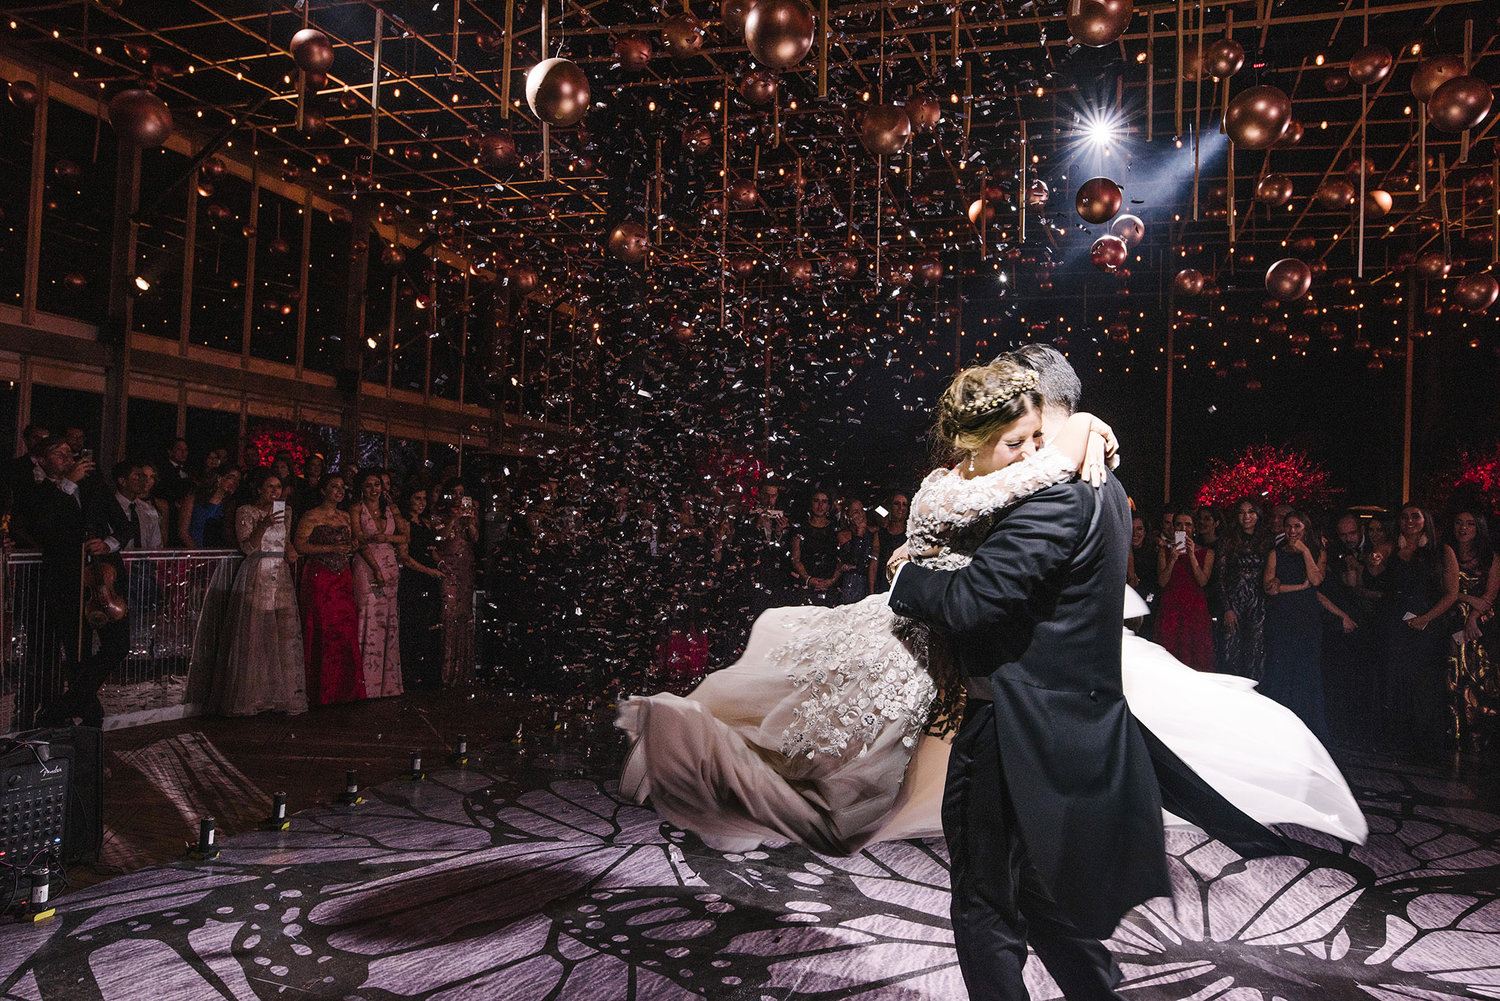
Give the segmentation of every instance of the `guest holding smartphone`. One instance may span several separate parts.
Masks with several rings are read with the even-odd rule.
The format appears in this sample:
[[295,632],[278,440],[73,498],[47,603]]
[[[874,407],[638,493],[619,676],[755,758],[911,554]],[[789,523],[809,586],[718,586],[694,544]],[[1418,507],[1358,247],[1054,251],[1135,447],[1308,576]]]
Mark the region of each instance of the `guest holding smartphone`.
[[1205,588],[1213,576],[1214,552],[1196,545],[1194,538],[1194,519],[1191,513],[1182,511],[1174,514],[1172,535],[1158,553],[1158,578],[1163,582],[1155,640],[1181,661],[1199,671],[1214,672],[1217,667]]

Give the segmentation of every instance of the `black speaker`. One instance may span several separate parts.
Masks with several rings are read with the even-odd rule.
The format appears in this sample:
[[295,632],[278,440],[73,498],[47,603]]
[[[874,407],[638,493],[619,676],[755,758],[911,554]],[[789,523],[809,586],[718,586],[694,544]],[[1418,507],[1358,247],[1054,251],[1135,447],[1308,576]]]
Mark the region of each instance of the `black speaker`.
[[19,735],[20,740],[47,743],[50,759],[68,761],[69,785],[63,825],[63,861],[69,864],[98,860],[103,844],[103,783],[102,732],[95,727],[75,726],[32,730]]

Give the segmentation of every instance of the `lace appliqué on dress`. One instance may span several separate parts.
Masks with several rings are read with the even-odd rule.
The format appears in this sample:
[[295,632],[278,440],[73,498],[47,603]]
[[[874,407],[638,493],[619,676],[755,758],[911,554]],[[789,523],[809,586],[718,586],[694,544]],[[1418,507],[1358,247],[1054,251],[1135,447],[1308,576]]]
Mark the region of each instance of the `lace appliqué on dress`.
[[[929,629],[922,623],[895,615],[883,602],[865,601],[816,614],[797,637],[771,652],[770,657],[787,665],[789,680],[807,695],[793,712],[794,722],[782,733],[782,752],[787,756],[826,754],[835,757],[864,754],[888,726],[899,727],[903,746],[913,748],[924,729],[939,693],[929,662],[932,650]],[[908,530],[910,548],[918,565],[951,571],[965,566],[988,531],[991,518],[1002,509],[1036,491],[1071,478],[1077,467],[1058,450],[1049,445],[1026,459],[989,474],[969,479],[947,468],[931,472],[913,498]],[[949,692],[946,697],[955,701],[959,693]],[[953,716],[950,706],[942,715]]]

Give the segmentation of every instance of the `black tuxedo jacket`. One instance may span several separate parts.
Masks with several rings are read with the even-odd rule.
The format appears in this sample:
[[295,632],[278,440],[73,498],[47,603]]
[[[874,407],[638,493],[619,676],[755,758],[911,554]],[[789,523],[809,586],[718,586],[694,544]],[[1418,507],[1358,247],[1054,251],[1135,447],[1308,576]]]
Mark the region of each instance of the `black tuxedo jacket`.
[[1024,843],[1044,885],[1083,933],[1108,938],[1125,912],[1147,899],[1169,894],[1160,795],[1144,738],[1124,699],[1121,678],[1122,609],[1131,521],[1128,500],[1117,479],[1111,478],[1098,490],[1080,481],[1049,487],[1004,510],[966,568],[948,573],[910,565],[900,571],[889,602],[894,610],[950,631],[959,665],[965,674],[990,680],[1001,765]]

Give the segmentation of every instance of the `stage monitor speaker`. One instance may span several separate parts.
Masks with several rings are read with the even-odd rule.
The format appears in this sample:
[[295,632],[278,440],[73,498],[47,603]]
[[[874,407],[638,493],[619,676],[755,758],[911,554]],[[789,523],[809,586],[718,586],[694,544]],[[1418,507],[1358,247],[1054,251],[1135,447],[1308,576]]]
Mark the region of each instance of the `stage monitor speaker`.
[[102,732],[94,727],[74,726],[33,730],[19,735],[19,739],[31,742],[43,742],[48,745],[51,758],[69,761],[69,784],[63,827],[62,860],[69,864],[97,860],[103,845],[103,781]]
[[71,755],[53,755],[50,745],[42,743],[22,743],[0,755],[0,861],[25,873],[39,867],[53,867],[62,860],[65,837],[65,817],[70,789]]

